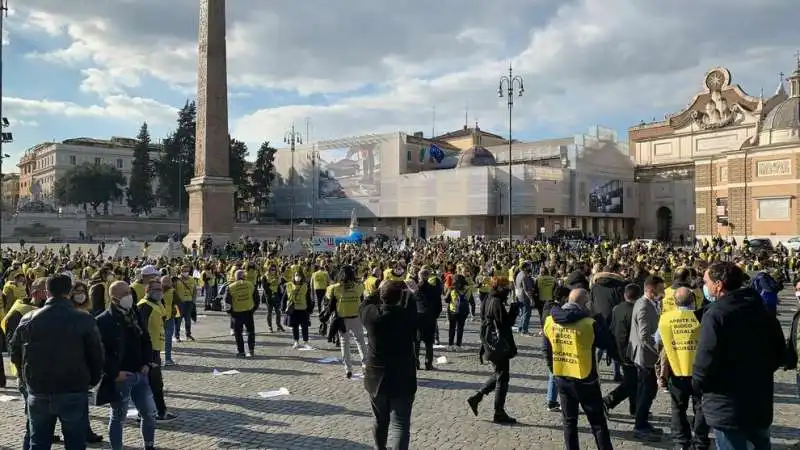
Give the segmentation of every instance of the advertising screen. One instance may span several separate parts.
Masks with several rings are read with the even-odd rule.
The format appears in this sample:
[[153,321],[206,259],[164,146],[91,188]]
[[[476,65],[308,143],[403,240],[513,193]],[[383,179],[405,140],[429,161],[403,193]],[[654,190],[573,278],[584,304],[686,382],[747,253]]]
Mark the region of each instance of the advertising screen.
[[587,201],[590,213],[613,214],[624,214],[624,195],[623,182],[620,180],[601,178],[589,179],[588,186],[588,197]]
[[357,143],[352,146],[343,148],[324,149],[319,151],[319,164],[318,187],[319,198],[332,199],[378,197],[380,193],[380,176],[381,168],[380,147],[379,143]]

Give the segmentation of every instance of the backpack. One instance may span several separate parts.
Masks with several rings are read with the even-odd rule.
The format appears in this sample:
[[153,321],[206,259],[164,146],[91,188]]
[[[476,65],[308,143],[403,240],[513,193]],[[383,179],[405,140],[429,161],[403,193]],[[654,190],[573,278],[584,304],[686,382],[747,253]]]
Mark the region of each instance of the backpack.
[[800,317],[800,311],[796,311],[792,319],[790,331],[786,341],[783,357],[784,369],[787,370],[791,370],[796,369],[798,364],[797,343],[797,332],[798,320]]
[[778,293],[782,287],[768,272],[760,272],[751,280],[751,287],[757,291],[761,297],[765,305],[770,312],[775,313],[777,309],[778,297]]

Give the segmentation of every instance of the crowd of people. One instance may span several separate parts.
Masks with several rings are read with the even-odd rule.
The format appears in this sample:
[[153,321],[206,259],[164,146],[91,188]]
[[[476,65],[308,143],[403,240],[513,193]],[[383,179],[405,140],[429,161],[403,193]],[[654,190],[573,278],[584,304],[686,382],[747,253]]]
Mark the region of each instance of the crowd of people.
[[[797,367],[796,322],[786,340],[776,317],[778,296],[784,284],[795,280],[800,258],[784,248],[754,252],[747,246],[719,238],[681,247],[647,243],[527,241],[513,242],[471,238],[342,245],[331,254],[287,255],[278,244],[239,240],[239,254],[196,252],[181,258],[106,258],[99,252],[62,248],[3,250],[0,270],[3,286],[0,313],[3,338],[28,418],[23,449],[42,449],[63,438],[55,436],[55,422],[60,421],[65,449],[79,449],[107,438],[114,450],[123,448],[123,426],[131,403],[138,409],[141,435],[147,449],[155,449],[157,424],[177,418],[166,406],[162,366],[173,365],[172,345],[192,338],[192,325],[197,319],[197,307],[228,312],[237,357],[250,358],[256,354],[257,310],[265,311],[268,332],[291,332],[287,344],[298,350],[308,345],[312,317],[319,323],[319,332],[341,349],[343,375],[350,379],[359,364],[373,412],[375,448],[409,449],[411,421],[417,370],[435,370],[433,348],[444,340],[448,352],[461,352],[467,320],[480,322],[480,360],[491,364],[492,371],[483,388],[466,398],[466,408],[477,416],[483,399],[494,392],[493,421],[499,424],[517,423],[506,409],[513,358],[519,353],[514,339],[541,337],[550,377],[543,407],[563,417],[565,448],[578,449],[578,408],[582,406],[599,450],[613,448],[607,423],[609,412],[627,401],[635,438],[647,443],[665,439],[663,431],[650,424],[650,409],[660,387],[671,397],[671,437],[676,448],[708,449],[712,430],[718,449],[768,449],[773,409],[773,375],[781,367]],[[108,428],[102,436],[89,428],[88,404],[110,406]],[[618,385],[603,397],[597,369],[603,361],[610,365]],[[0,386],[7,387],[6,372],[1,372]],[[447,331],[439,329],[440,318],[445,318]],[[350,350],[355,342],[358,358]]]

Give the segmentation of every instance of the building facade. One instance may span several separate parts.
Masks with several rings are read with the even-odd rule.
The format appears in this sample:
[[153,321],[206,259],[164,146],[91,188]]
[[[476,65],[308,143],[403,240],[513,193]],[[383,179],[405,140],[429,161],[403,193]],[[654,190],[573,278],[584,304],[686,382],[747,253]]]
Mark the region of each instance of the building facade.
[[680,235],[703,237],[715,235],[735,237],[740,240],[746,237],[768,237],[779,242],[800,234],[800,209],[796,203],[800,189],[800,119],[800,61],[797,68],[787,80],[788,86],[782,80],[774,94],[767,98],[749,96],[740,86],[733,84],[730,72],[722,67],[711,69],[703,80],[703,88],[683,111],[670,115],[663,121],[635,126],[629,130],[631,154],[637,165],[636,176],[639,186],[641,214],[636,233],[644,237],[675,240]]
[[[425,237],[447,231],[458,231],[468,235],[502,236],[507,234],[509,210],[508,194],[509,188],[508,143],[497,136],[483,131],[477,126],[431,138],[425,138],[419,134],[391,133],[320,142],[296,148],[294,155],[287,149],[277,151],[275,162],[278,178],[273,200],[274,214],[282,220],[346,222],[354,209],[362,225],[391,230],[397,235]],[[594,127],[589,133],[567,138],[528,143],[514,143],[511,147],[511,207],[514,235],[519,238],[553,233],[562,229],[579,229],[591,234],[624,237],[632,236],[639,205],[632,160],[626,144],[620,142],[612,131]],[[471,145],[464,144],[465,134],[469,136]]]
[[[120,170],[127,180],[131,175],[136,139],[118,137],[107,140],[84,138],[69,139],[62,142],[50,142],[37,145],[27,150],[17,165],[20,177],[20,202],[39,200],[49,203],[54,203],[54,187],[57,180],[74,167],[86,163],[110,165]],[[124,200],[110,205],[110,210],[115,214],[131,214]],[[158,159],[158,146],[152,146],[151,159]]]

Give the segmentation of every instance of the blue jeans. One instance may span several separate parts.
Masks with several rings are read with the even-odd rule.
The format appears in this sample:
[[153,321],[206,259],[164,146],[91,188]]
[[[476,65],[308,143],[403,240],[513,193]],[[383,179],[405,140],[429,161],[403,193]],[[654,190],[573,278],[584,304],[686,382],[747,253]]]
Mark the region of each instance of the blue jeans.
[[558,395],[555,378],[551,371],[548,373],[547,394],[547,400],[548,404],[558,403]]
[[111,403],[111,415],[109,423],[109,441],[113,450],[123,450],[123,425],[127,417],[129,405],[132,402],[138,411],[141,418],[141,435],[145,446],[155,446],[156,414],[156,408],[148,377],[138,372],[128,377],[125,381],[115,383],[117,391],[121,400]]
[[750,443],[753,450],[771,450],[770,433],[770,428],[764,428],[762,429],[738,430],[724,430],[714,429],[716,441],[716,448],[719,450],[748,450]]
[[175,320],[171,318],[165,321],[165,340],[164,342],[165,346],[164,353],[165,357],[165,361],[172,361],[171,355],[173,342],[172,343],[172,339],[175,334]]
[[65,394],[45,395],[39,395],[28,393],[26,402],[28,415],[28,426],[30,430],[30,450],[51,449],[55,429],[56,421],[60,421],[63,435],[65,450],[82,450],[86,448],[86,437],[89,424],[88,401],[87,392]]
[[186,336],[189,337],[192,335],[191,330],[191,325],[192,321],[191,316],[194,309],[195,305],[194,301],[186,301],[178,303],[181,316],[182,317],[174,321],[175,327],[175,337],[179,339],[180,335],[181,326],[182,320],[185,324]]
[[529,326],[532,313],[532,304],[520,303],[520,322],[518,330],[522,333],[529,333]]

